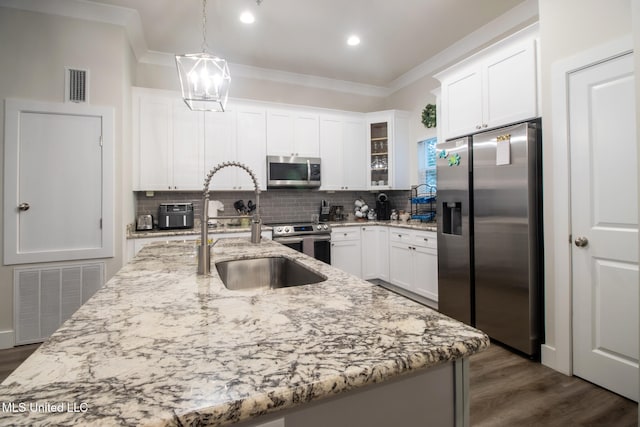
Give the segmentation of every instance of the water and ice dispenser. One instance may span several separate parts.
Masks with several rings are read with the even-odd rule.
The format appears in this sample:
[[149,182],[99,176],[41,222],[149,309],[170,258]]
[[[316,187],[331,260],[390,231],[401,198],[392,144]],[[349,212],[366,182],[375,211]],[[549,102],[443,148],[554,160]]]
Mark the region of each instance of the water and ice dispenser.
[[440,219],[442,222],[442,234],[458,235],[462,235],[462,202],[442,202],[442,214]]

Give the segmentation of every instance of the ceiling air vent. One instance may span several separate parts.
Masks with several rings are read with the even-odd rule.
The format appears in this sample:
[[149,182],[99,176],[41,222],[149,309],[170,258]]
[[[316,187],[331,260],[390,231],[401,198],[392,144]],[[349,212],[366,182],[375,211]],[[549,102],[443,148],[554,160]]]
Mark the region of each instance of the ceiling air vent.
[[65,102],[86,103],[88,102],[88,70],[65,67]]

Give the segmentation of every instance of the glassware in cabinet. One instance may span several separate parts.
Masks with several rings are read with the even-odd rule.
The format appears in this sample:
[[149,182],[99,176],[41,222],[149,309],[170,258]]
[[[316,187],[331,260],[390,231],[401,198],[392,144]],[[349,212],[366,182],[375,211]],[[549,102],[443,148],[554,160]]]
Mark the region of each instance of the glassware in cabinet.
[[370,142],[370,179],[372,187],[383,186],[389,185],[389,176],[388,167],[389,157],[388,122],[370,123]]

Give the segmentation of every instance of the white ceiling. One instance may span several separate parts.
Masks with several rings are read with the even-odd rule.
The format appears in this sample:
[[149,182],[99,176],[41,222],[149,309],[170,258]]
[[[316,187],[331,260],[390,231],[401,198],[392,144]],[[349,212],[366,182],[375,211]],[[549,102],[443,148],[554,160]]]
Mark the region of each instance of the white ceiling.
[[[259,7],[254,0],[207,0],[207,39],[209,51],[228,60],[234,73],[233,64],[350,82],[381,88],[389,88],[425,63],[464,38],[480,46],[489,41],[480,39],[496,37],[510,30],[498,17],[519,10],[508,25],[517,25],[519,20],[531,19],[531,13],[537,14],[537,0],[264,0]],[[0,5],[37,10],[65,15],[109,21],[106,15],[121,15],[139,59],[154,57],[156,62],[165,54],[200,52],[202,41],[202,0],[1,0]],[[242,24],[238,18],[241,11],[248,8],[255,10],[256,22],[251,25]],[[346,37],[356,32],[363,41],[358,47],[346,46]],[[471,32],[479,36],[469,40]]]

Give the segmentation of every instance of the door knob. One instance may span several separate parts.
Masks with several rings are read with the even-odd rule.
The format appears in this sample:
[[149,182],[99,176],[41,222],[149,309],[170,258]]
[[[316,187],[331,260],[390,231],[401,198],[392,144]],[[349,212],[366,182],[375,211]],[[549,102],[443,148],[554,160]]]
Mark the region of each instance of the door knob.
[[574,242],[577,247],[586,247],[588,244],[588,239],[585,237],[577,237]]
[[30,206],[29,203],[23,202],[18,205],[18,209],[21,211],[25,211],[29,210]]

